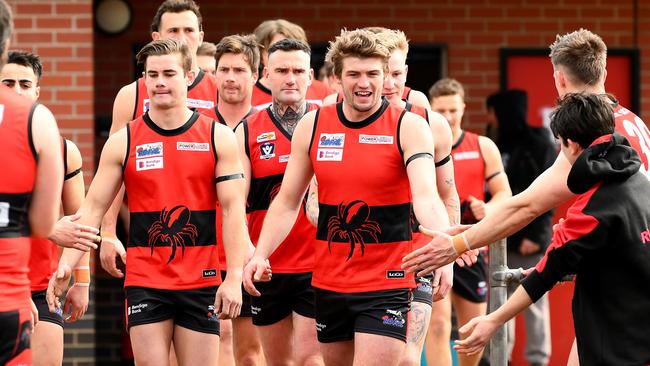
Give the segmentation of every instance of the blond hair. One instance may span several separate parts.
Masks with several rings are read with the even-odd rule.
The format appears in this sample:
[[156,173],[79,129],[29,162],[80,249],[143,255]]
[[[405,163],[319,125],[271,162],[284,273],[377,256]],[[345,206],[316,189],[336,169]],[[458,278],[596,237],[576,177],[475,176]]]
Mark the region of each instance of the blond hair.
[[388,48],[391,53],[396,50],[402,51],[406,54],[408,54],[409,46],[408,40],[404,32],[400,30],[395,30],[383,28],[377,27],[373,27],[373,29],[379,29],[379,32],[375,32],[381,44]]
[[197,56],[208,56],[215,57],[216,52],[216,48],[215,44],[211,43],[212,42],[203,41],[201,45],[198,47],[197,52]]
[[340,78],[342,74],[343,59],[351,57],[362,58],[377,58],[381,59],[384,73],[388,73],[388,62],[390,55],[389,49],[382,45],[376,34],[367,30],[359,29],[351,31],[343,29],[340,34],[334,41],[330,41],[326,59],[333,64],[334,74]]
[[607,48],[601,37],[585,29],[581,29],[561,36],[557,35],[555,42],[550,45],[550,55],[551,61],[554,67],[562,66],[567,73],[570,81],[588,85],[593,85],[601,81],[605,73],[606,66]]
[[455,79],[449,78],[443,78],[434,83],[428,91],[429,95],[429,99],[432,100],[438,97],[446,96],[459,95],[464,102],[465,94],[462,84]]
[[159,39],[151,42],[144,46],[138,53],[136,57],[138,64],[144,65],[146,70],[146,61],[149,56],[162,56],[176,53],[181,56],[181,65],[185,73],[189,72],[191,70],[192,62],[192,57],[188,47],[184,44],[173,39]]
[[242,54],[249,66],[252,73],[258,72],[260,61],[260,56],[259,47],[253,34],[247,35],[232,35],[223,37],[216,47],[215,54],[216,61],[218,66],[220,58],[225,54]]

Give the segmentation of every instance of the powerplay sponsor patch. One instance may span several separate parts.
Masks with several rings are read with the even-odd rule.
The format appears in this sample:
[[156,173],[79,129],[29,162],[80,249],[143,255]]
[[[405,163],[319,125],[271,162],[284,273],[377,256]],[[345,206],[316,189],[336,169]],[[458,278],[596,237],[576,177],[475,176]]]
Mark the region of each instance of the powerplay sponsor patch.
[[177,142],[176,146],[177,150],[182,151],[210,151],[209,143],[187,142]]

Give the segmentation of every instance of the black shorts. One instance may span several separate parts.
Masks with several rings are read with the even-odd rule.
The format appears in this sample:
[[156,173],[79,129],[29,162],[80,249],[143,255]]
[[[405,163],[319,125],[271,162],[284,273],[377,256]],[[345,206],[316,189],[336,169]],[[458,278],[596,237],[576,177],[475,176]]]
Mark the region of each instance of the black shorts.
[[433,290],[432,283],[433,279],[433,275],[427,275],[423,277],[415,277],[416,286],[413,290],[413,302],[417,302],[426,304],[430,306],[432,305]]
[[31,293],[32,300],[36,306],[38,313],[38,320],[47,322],[59,325],[59,326],[64,327],[64,320],[62,316],[62,309],[58,307],[55,313],[50,313],[46,299],[46,289],[41,291],[35,291]]
[[[244,288],[242,283],[241,292],[242,290],[242,302],[241,311],[239,317],[250,317],[253,315],[251,310],[252,304],[252,297]],[[220,270],[221,274],[222,281],[225,280],[227,273],[226,271],[221,271]]]
[[31,313],[28,307],[23,309],[5,312],[0,312],[0,365],[4,365],[12,361],[31,365],[30,339],[32,331],[31,322]]
[[487,276],[487,268],[484,256],[480,254],[476,263],[471,266],[467,266],[461,267],[454,263],[454,279],[453,290],[456,294],[469,301],[476,303],[481,303],[486,302],[488,289]]
[[267,282],[257,282],[255,285],[262,295],[259,297],[252,297],[252,308],[253,324],[259,326],[271,325],[276,323],[287,317],[293,312],[306,317],[311,318],[315,318],[314,301],[314,292],[311,282],[312,277],[311,273],[298,273],[294,274],[273,274],[271,281]]
[[126,304],[127,328],[134,326],[159,322],[172,319],[176,325],[198,332],[219,335],[220,331],[219,322],[213,306],[217,287],[210,287],[186,290],[163,290],[132,286],[127,286],[125,290]]
[[317,335],[319,342],[324,343],[353,340],[355,333],[367,333],[395,338],[406,342],[408,319],[408,313],[410,309],[411,293],[410,289],[403,289],[356,293],[341,293],[315,288],[315,298]]

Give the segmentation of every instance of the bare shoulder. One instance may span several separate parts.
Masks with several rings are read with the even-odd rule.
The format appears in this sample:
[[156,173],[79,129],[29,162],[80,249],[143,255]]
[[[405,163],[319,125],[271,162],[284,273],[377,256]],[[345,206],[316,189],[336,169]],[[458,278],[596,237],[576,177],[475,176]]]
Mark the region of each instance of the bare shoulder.
[[431,106],[427,97],[423,92],[416,90],[412,89],[409,94],[408,96],[408,100],[411,104],[423,107],[424,108],[430,110]]
[[126,123],[133,119],[133,115],[135,108],[135,101],[137,89],[137,81],[135,81],[122,87],[119,91],[115,98],[113,106],[113,115],[111,127],[111,133],[115,132],[126,125]]
[[323,99],[322,105],[324,106],[336,103],[338,98],[338,93],[334,93],[327,96]]
[[66,155],[67,159],[66,163],[68,170],[65,174],[70,173],[82,167],[82,157],[79,149],[75,143],[70,140],[66,140]]

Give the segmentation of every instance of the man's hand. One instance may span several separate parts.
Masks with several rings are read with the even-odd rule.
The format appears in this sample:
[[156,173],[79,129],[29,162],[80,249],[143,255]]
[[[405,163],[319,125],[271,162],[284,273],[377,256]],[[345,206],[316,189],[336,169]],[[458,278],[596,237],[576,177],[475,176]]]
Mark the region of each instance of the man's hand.
[[474,197],[470,195],[468,198],[469,203],[469,207],[473,215],[476,220],[479,220],[483,219],[486,215],[486,206],[485,202]]
[[524,238],[521,243],[519,249],[520,254],[523,256],[527,256],[535,254],[541,251],[541,245],[531,240]]
[[481,352],[494,333],[502,324],[495,321],[488,315],[487,315],[474,318],[458,330],[463,340],[456,340],[454,348],[457,352],[472,355]]
[[221,320],[228,319],[233,319],[240,315],[242,303],[241,274],[233,273],[238,271],[228,271],[226,278],[219,287],[215,296],[214,309],[218,316],[217,318]]
[[63,314],[71,313],[68,317],[64,316],[65,322],[70,323],[74,322],[82,318],[87,310],[89,301],[89,288],[88,284],[82,285],[74,284],[67,292],[63,309]]
[[30,324],[33,332],[35,326],[39,319],[39,313],[37,308],[30,296],[30,313],[31,315]]
[[124,277],[123,272],[117,268],[117,264],[116,257],[119,256],[124,264],[126,264],[126,252],[123,245],[120,240],[115,237],[110,237],[104,236],[102,240],[102,244],[100,247],[100,261],[103,269],[107,271],[111,275],[118,278]]
[[459,257],[453,246],[452,235],[460,234],[471,226],[465,225],[457,225],[446,230],[446,233],[431,230],[427,229],[422,226],[419,227],[420,232],[432,238],[430,242],[424,246],[410,253],[403,258],[402,268],[407,270],[407,272],[416,272],[416,276],[422,276],[431,273],[440,267],[451,263]]
[[52,233],[49,237],[50,240],[62,247],[73,248],[82,251],[87,252],[91,249],[97,249],[97,243],[101,242],[101,238],[98,234],[100,231],[93,227],[75,223],[82,215],[78,213],[73,215],[63,217],[56,223]]
[[244,289],[252,296],[259,296],[262,294],[254,287],[254,282],[264,281],[265,282],[270,281],[272,274],[271,267],[269,261],[258,256],[253,256],[244,268],[243,281]]
[[49,311],[53,313],[61,309],[61,303],[59,299],[67,289],[69,284],[72,272],[70,266],[64,263],[60,263],[58,268],[51,277],[49,282],[46,294],[46,300],[48,304]]
[[434,278],[432,282],[433,289],[433,301],[435,302],[444,299],[447,295],[451,289],[453,285],[453,262],[443,267],[437,269],[434,273]]

